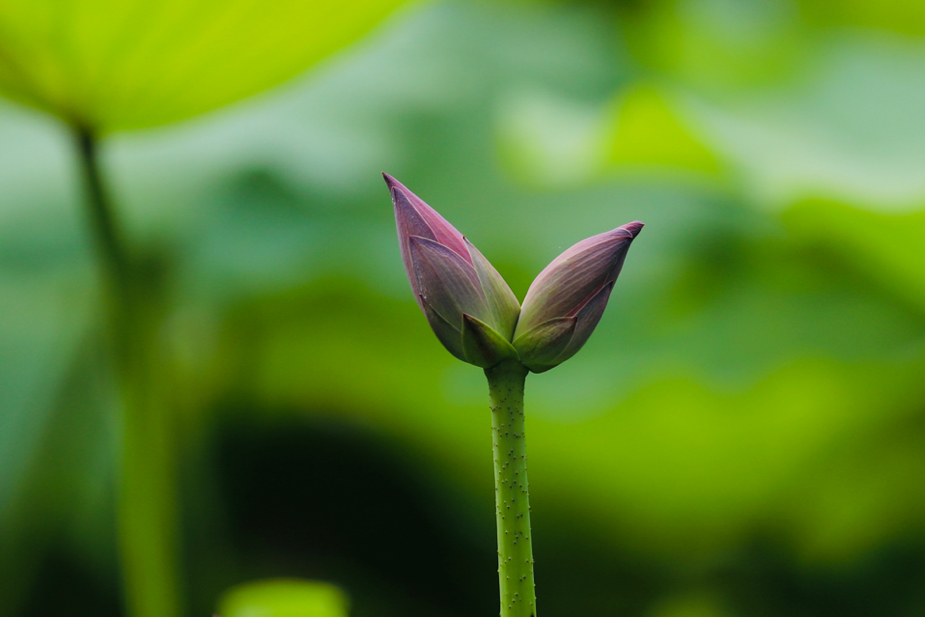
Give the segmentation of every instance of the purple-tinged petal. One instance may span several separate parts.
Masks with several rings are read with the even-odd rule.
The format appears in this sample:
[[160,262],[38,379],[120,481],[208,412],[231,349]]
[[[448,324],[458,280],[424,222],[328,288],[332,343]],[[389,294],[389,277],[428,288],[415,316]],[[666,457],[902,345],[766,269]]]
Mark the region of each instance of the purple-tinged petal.
[[471,265],[455,252],[432,240],[412,236],[409,241],[411,263],[422,303],[430,307],[455,328],[461,330],[463,313],[475,316],[484,320],[489,312],[475,271]]
[[451,324],[447,321],[428,305],[419,300],[422,305],[422,309],[428,322],[437,338],[450,353],[458,359],[467,362],[463,347],[462,340],[462,333],[459,327]]
[[569,248],[546,267],[534,281],[527,293],[515,333],[515,340],[521,333],[526,332],[538,325],[553,319],[574,316],[607,285],[616,280],[622,268],[629,246],[642,227],[642,223],[634,222],[584,240]]
[[509,342],[513,337],[514,329],[520,313],[520,305],[510,287],[488,260],[479,252],[477,248],[464,238],[473,266],[478,278],[491,314],[491,319],[485,322]]
[[415,297],[419,297],[422,291],[419,286],[414,270],[411,254],[410,241],[413,236],[433,240],[433,234],[428,226],[418,213],[401,194],[393,194],[393,198],[400,248],[404,266]]
[[[384,178],[390,190],[394,206],[400,242],[405,243],[410,236],[416,236],[432,240],[447,247],[457,253],[466,261],[471,263],[462,234],[457,230],[437,212],[389,174],[383,173]],[[402,244],[402,251],[403,259],[407,254],[406,245]]]
[[587,302],[576,315],[576,325],[574,333],[567,347],[557,359],[557,364],[565,361],[577,353],[590,337],[602,317],[614,286],[614,281],[606,285]]
[[567,360],[580,350],[594,330],[604,312],[614,284],[610,282],[600,290],[579,310],[575,316],[552,320],[539,325],[515,339],[514,346],[520,355],[522,363],[534,373],[545,372]]

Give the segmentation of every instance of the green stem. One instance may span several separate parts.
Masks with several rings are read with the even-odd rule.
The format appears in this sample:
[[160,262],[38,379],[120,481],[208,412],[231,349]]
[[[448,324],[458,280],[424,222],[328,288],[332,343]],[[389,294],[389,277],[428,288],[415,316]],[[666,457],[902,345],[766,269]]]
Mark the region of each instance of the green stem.
[[95,241],[100,254],[99,256],[107,276],[107,283],[111,286],[112,300],[121,303],[128,300],[130,295],[129,289],[130,281],[129,273],[130,263],[121,236],[112,203],[104,186],[99,165],[97,141],[92,132],[78,127],[76,134],[80,162],[87,192],[86,203],[90,217]]
[[525,443],[523,402],[525,378],[528,372],[519,362],[505,362],[485,371],[489,383],[492,417],[499,569],[499,579],[501,602],[500,617],[536,617],[536,607],[533,556],[530,523],[530,513]]
[[125,247],[112,204],[103,181],[98,158],[97,140],[91,131],[79,127],[75,134],[87,196],[86,203],[94,237],[103,270],[108,318],[117,376],[123,399],[122,435],[116,505],[120,556],[128,615],[132,617],[178,617],[180,613],[179,579],[177,575],[178,529],[173,462],[174,447],[168,411],[158,404],[156,387],[158,369],[155,350],[156,321],[151,318],[150,303],[142,294],[142,277],[133,276],[133,263]]

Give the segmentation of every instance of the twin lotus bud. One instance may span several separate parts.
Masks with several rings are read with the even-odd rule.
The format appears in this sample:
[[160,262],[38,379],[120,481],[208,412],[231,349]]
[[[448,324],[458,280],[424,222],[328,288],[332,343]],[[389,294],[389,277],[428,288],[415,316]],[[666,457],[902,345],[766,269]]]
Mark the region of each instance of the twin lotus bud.
[[456,358],[483,368],[489,368],[508,359],[517,360],[536,374],[551,369],[574,355],[585,343],[600,320],[631,243],[644,224],[633,222],[582,241],[568,249],[545,268],[529,288],[522,307],[505,281],[484,256],[444,218],[391,176],[383,174],[390,189],[394,206],[402,257],[413,292],[438,339]]

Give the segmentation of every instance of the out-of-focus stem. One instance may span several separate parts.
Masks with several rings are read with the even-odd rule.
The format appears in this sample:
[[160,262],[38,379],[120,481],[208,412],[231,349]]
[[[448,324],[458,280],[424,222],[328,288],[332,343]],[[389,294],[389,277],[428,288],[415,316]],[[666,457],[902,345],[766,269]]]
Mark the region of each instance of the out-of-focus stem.
[[180,617],[180,604],[176,489],[174,481],[174,449],[168,409],[161,409],[155,388],[156,356],[152,343],[156,327],[144,302],[144,285],[134,273],[133,262],[127,250],[100,170],[97,140],[91,131],[78,128],[76,134],[81,169],[86,187],[86,203],[95,242],[104,274],[105,302],[117,376],[122,395],[121,442],[118,473],[117,504],[118,539],[127,612],[130,617]]
[[501,607],[500,617],[536,617],[536,604],[525,443],[523,401],[525,379],[528,371],[519,362],[507,361],[485,371],[489,385],[492,416],[496,509]]

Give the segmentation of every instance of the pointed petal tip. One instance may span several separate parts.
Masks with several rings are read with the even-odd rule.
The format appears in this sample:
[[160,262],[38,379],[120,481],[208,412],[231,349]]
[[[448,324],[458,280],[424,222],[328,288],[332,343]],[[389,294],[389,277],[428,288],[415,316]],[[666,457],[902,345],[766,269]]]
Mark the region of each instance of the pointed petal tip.
[[409,197],[414,197],[418,199],[407,187],[393,176],[385,172],[381,172],[386,183],[391,192],[399,191],[405,194]]
[[634,239],[640,232],[645,224],[639,221],[635,221],[621,226],[619,229],[623,229],[629,232]]
[[385,172],[381,172],[390,192],[394,208],[397,212],[405,210],[417,211],[411,200],[417,199],[411,191],[396,179],[392,176]]
[[389,174],[385,172],[381,172],[385,182],[386,182],[387,186],[391,189],[402,186],[394,177]]

